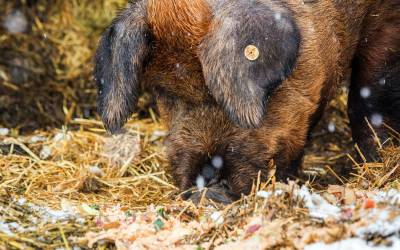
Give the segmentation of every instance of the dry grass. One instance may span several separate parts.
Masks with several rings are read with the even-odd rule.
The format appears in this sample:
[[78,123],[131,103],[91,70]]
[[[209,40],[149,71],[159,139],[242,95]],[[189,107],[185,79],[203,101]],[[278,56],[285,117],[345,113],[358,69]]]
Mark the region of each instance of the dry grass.
[[[163,154],[162,140],[165,135],[165,130],[145,101],[141,99],[141,105],[149,118],[135,116],[126,127],[126,133],[124,137],[111,138],[106,134],[95,113],[95,90],[91,75],[91,59],[99,34],[110,21],[117,9],[125,4],[126,0],[78,1],[10,1],[0,0],[0,11],[2,18],[17,8],[23,12],[29,21],[28,33],[12,35],[0,28],[0,127],[12,128],[9,135],[0,137],[0,229],[2,222],[10,223],[15,222],[25,229],[34,226],[35,230],[22,230],[12,235],[0,231],[0,249],[51,249],[62,247],[69,249],[73,241],[71,236],[81,237],[87,232],[100,230],[96,224],[91,210],[84,209],[86,203],[96,210],[119,204],[127,211],[146,211],[150,204],[162,205],[171,216],[183,221],[201,221],[203,216],[209,212],[207,206],[196,207],[192,204],[178,199],[178,192],[168,173],[168,165]],[[318,191],[326,190],[330,183],[358,189],[400,189],[400,148],[390,147],[381,150],[381,162],[367,163],[357,160],[359,155],[351,140],[346,113],[346,90],[343,89],[331,104],[326,115],[315,131],[312,142],[307,148],[304,166],[303,181],[309,181],[308,185]],[[265,200],[256,197],[256,192],[227,207],[214,206],[223,211],[226,220],[223,225],[213,226],[202,232],[188,238],[186,242],[196,245],[209,242],[209,248],[239,236],[238,228],[244,228],[252,217],[261,214],[273,222],[269,228],[265,228],[265,234],[278,235],[270,246],[276,249],[299,247],[302,230],[308,228],[340,231],[336,226],[311,219],[299,200],[294,199],[291,188],[272,181],[258,185],[255,189],[274,190],[278,187],[286,190],[284,195]],[[81,208],[82,221],[74,217],[55,221],[43,219],[45,213],[35,205],[55,209]],[[112,248],[113,244],[105,243],[96,245],[98,249]],[[328,132],[330,124],[335,124],[335,131]],[[85,248],[87,242],[78,241],[78,245]],[[393,132],[395,140],[399,140],[398,134]]]
[[[150,204],[167,204],[173,201],[173,195],[177,193],[166,171],[166,164],[162,154],[161,140],[160,136],[162,129],[161,125],[150,120],[142,120],[130,123],[127,127],[125,138],[118,137],[114,138],[107,137],[100,123],[94,120],[77,119],[72,122],[81,129],[73,131],[54,130],[50,132],[39,132],[32,135],[15,138],[10,137],[6,138],[1,137],[0,180],[0,195],[4,200],[0,207],[0,221],[17,221],[23,228],[33,222],[26,218],[37,213],[28,206],[18,206],[18,200],[25,199],[34,204],[58,210],[63,208],[63,202],[67,201],[72,205],[78,206],[85,204],[100,206],[119,204],[126,206],[133,210],[144,210]],[[34,233],[30,232],[23,233],[16,238],[0,233],[0,242],[5,243],[14,240],[13,247],[21,249],[27,246],[40,247],[45,246],[49,248],[58,244],[63,245],[58,223],[43,222]],[[64,233],[68,236],[75,235],[83,235],[94,223],[89,221],[82,225],[73,220],[69,220],[61,225]],[[117,145],[130,150],[129,152],[116,151]],[[46,240],[37,240],[42,235]],[[12,246],[7,243],[7,248]]]
[[[51,249],[75,246],[87,247],[88,241],[82,238],[88,231],[95,232],[101,230],[90,211],[81,208],[87,205],[104,209],[118,204],[125,210],[134,213],[148,210],[150,204],[162,205],[170,217],[185,221],[200,221],[216,209],[222,210],[225,221],[223,225],[210,224],[205,231],[195,233],[186,239],[188,244],[206,246],[206,248],[220,245],[228,240],[244,240],[243,231],[254,217],[270,218],[273,223],[262,229],[263,243],[276,249],[285,248],[289,249],[300,248],[305,244],[312,243],[323,237],[327,243],[349,235],[349,231],[340,229],[349,225],[335,225],[310,218],[307,211],[298,199],[293,199],[293,189],[277,183],[272,179],[267,183],[259,183],[252,194],[227,207],[214,204],[212,209],[207,205],[196,207],[190,203],[177,199],[178,193],[168,173],[168,167],[163,154],[162,140],[165,135],[163,126],[157,120],[134,117],[126,127],[126,134],[122,137],[111,137],[106,134],[100,121],[90,119],[75,119],[71,121],[72,129],[63,128],[21,136],[0,137],[1,144],[0,173],[0,222],[16,223],[23,228],[35,227],[34,231],[19,231],[13,236],[0,232],[0,248],[11,249],[44,248]],[[343,183],[343,187],[372,190],[376,188],[385,189],[394,188],[399,189],[399,165],[400,149],[389,147],[382,151],[382,161],[374,163],[360,163],[347,165],[354,168],[346,178],[336,173],[334,169],[341,169],[355,157],[357,153],[346,155],[345,149],[341,152],[342,145],[330,146],[318,144],[325,149],[314,151],[320,137],[329,137],[333,142],[340,131],[333,133],[325,132],[322,124],[314,142],[308,149],[305,165],[306,173],[311,174],[309,186],[320,192],[328,188],[327,184],[339,184]],[[53,221],[44,219],[31,204],[58,210],[80,207],[79,215],[85,218],[81,222],[75,218]],[[286,191],[285,195],[266,200],[256,197],[256,189],[272,191],[278,188]],[[99,249],[112,248],[113,244],[107,241],[93,246]],[[304,227],[309,230],[308,239],[302,236]],[[281,232],[272,240],[270,233]],[[325,235],[316,233],[321,229],[327,230]],[[41,222],[36,226],[33,218]],[[28,200],[21,205],[21,200]]]
[[73,117],[89,117],[95,114],[95,99],[96,91],[91,77],[92,57],[99,35],[115,14],[116,10],[126,4],[126,0],[88,1],[64,1],[60,0],[50,1],[40,0],[36,1],[28,0],[14,1],[0,0],[1,23],[3,23],[7,15],[17,10],[23,13],[28,22],[27,33],[9,34],[1,24],[0,29],[0,120],[3,126],[15,128],[23,132],[56,125],[68,124]]
[[[91,203],[106,202],[110,204],[121,202],[134,207],[142,207],[155,202],[159,203],[167,201],[169,195],[175,188],[169,181],[165,169],[165,161],[161,155],[162,151],[158,146],[160,138],[150,138],[154,131],[160,131],[160,125],[143,120],[132,124],[128,128],[126,137],[131,140],[121,144],[121,138],[106,138],[99,122],[91,120],[78,120],[73,124],[83,124],[80,130],[67,132],[57,130],[52,133],[38,133],[33,139],[42,137],[44,141],[37,143],[29,143],[33,137],[25,139],[26,143],[12,138],[4,140],[2,146],[5,155],[0,160],[1,177],[2,181],[0,187],[2,192],[18,194],[37,201],[58,206],[62,198]],[[132,157],[117,156],[122,162],[115,162],[112,158],[120,152],[108,152],[113,147],[121,146],[132,150],[127,155]],[[139,143],[143,150],[136,155],[136,145],[129,145]],[[14,154],[16,147],[21,151],[19,155]],[[135,139],[142,134],[140,142]],[[95,170],[100,168],[101,172]]]

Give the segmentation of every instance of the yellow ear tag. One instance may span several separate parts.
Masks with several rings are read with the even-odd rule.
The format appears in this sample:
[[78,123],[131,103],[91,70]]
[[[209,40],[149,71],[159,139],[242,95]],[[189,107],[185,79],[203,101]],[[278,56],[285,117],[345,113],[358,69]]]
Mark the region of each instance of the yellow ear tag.
[[259,50],[256,46],[252,45],[248,45],[245,49],[244,52],[245,56],[248,60],[253,61],[258,59],[260,55],[260,51]]

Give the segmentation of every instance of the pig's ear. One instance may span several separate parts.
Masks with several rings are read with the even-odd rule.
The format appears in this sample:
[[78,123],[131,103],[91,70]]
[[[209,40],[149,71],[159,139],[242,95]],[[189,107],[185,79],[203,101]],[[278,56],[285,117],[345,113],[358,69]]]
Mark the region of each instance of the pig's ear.
[[115,19],[110,27],[106,30],[101,39],[96,53],[95,60],[94,76],[99,90],[98,101],[98,109],[107,130],[113,133],[118,132],[135,109],[138,99],[142,74],[149,56],[151,47],[151,35],[145,21],[145,10],[143,4],[140,2],[136,4],[131,4]]
[[199,54],[206,83],[208,87],[218,104],[222,106],[230,119],[241,127],[251,128],[260,127],[267,108],[268,99],[274,91],[292,72],[297,58],[300,44],[300,34],[292,16],[287,10],[273,11],[266,4],[259,1],[240,0],[233,3],[214,7],[214,11],[210,31],[201,43]]

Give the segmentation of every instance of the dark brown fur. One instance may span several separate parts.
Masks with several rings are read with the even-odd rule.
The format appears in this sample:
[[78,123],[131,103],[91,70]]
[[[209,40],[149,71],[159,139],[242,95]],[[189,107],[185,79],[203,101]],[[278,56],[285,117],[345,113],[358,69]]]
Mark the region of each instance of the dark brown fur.
[[[395,130],[400,132],[400,24],[400,0],[394,1],[376,1],[374,7],[369,11],[364,26],[361,31],[361,38],[354,58],[353,67],[352,81],[349,98],[349,114],[354,140],[358,143],[368,160],[376,160],[376,148],[378,144],[374,137],[371,136],[371,131],[365,118],[370,121],[374,115],[381,115],[385,124],[381,126],[377,126],[371,123],[375,131],[379,136],[381,142],[389,144],[387,140],[390,138],[386,125]],[[371,93],[369,97],[364,98],[359,95],[363,88],[369,89]]]
[[[169,128],[169,134],[165,141],[168,156],[177,185],[183,191],[195,185],[196,179],[215,154],[224,158],[224,167],[214,173],[227,192],[235,197],[248,193],[259,172],[265,179],[270,169],[270,161],[274,160],[277,166],[277,176],[281,179],[296,174],[308,136],[336,89],[350,73],[354,57],[354,64],[350,113],[352,119],[355,138],[362,143],[358,135],[366,136],[365,126],[358,122],[370,113],[357,95],[361,83],[375,88],[377,79],[386,76],[390,84],[372,98],[378,102],[385,98],[392,98],[394,107],[378,105],[378,111],[385,115],[385,121],[398,129],[400,120],[400,69],[398,65],[400,44],[399,0],[321,0],[304,4],[297,0],[270,1],[262,0],[141,0],[126,9],[115,21],[102,38],[97,52],[95,74],[100,89],[99,108],[107,129],[116,132],[132,112],[136,102],[139,84],[154,89],[161,116]],[[256,45],[260,51],[260,57],[252,62],[244,57],[244,48],[248,45]],[[369,40],[369,44],[363,44],[365,37]]]

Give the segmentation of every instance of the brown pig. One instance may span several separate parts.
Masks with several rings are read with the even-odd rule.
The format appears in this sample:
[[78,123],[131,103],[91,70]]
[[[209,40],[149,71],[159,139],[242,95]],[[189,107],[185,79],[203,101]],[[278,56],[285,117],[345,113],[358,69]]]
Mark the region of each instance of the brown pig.
[[296,175],[303,156],[303,150],[313,128],[320,118],[326,105],[345,78],[351,77],[349,112],[354,139],[365,153],[373,156],[375,144],[365,118],[371,122],[382,140],[390,136],[383,123],[400,130],[400,0],[280,0],[139,0],[130,4],[113,22],[103,35],[96,54],[94,75],[99,89],[99,110],[106,128],[112,133],[118,132],[134,110],[142,87],[152,89],[162,118],[169,128],[169,133],[165,141],[168,157],[177,186],[184,192],[200,182],[210,190],[208,196],[216,200],[226,202],[248,193],[259,173],[265,179],[271,167],[271,159],[276,165],[276,177],[283,180]]

